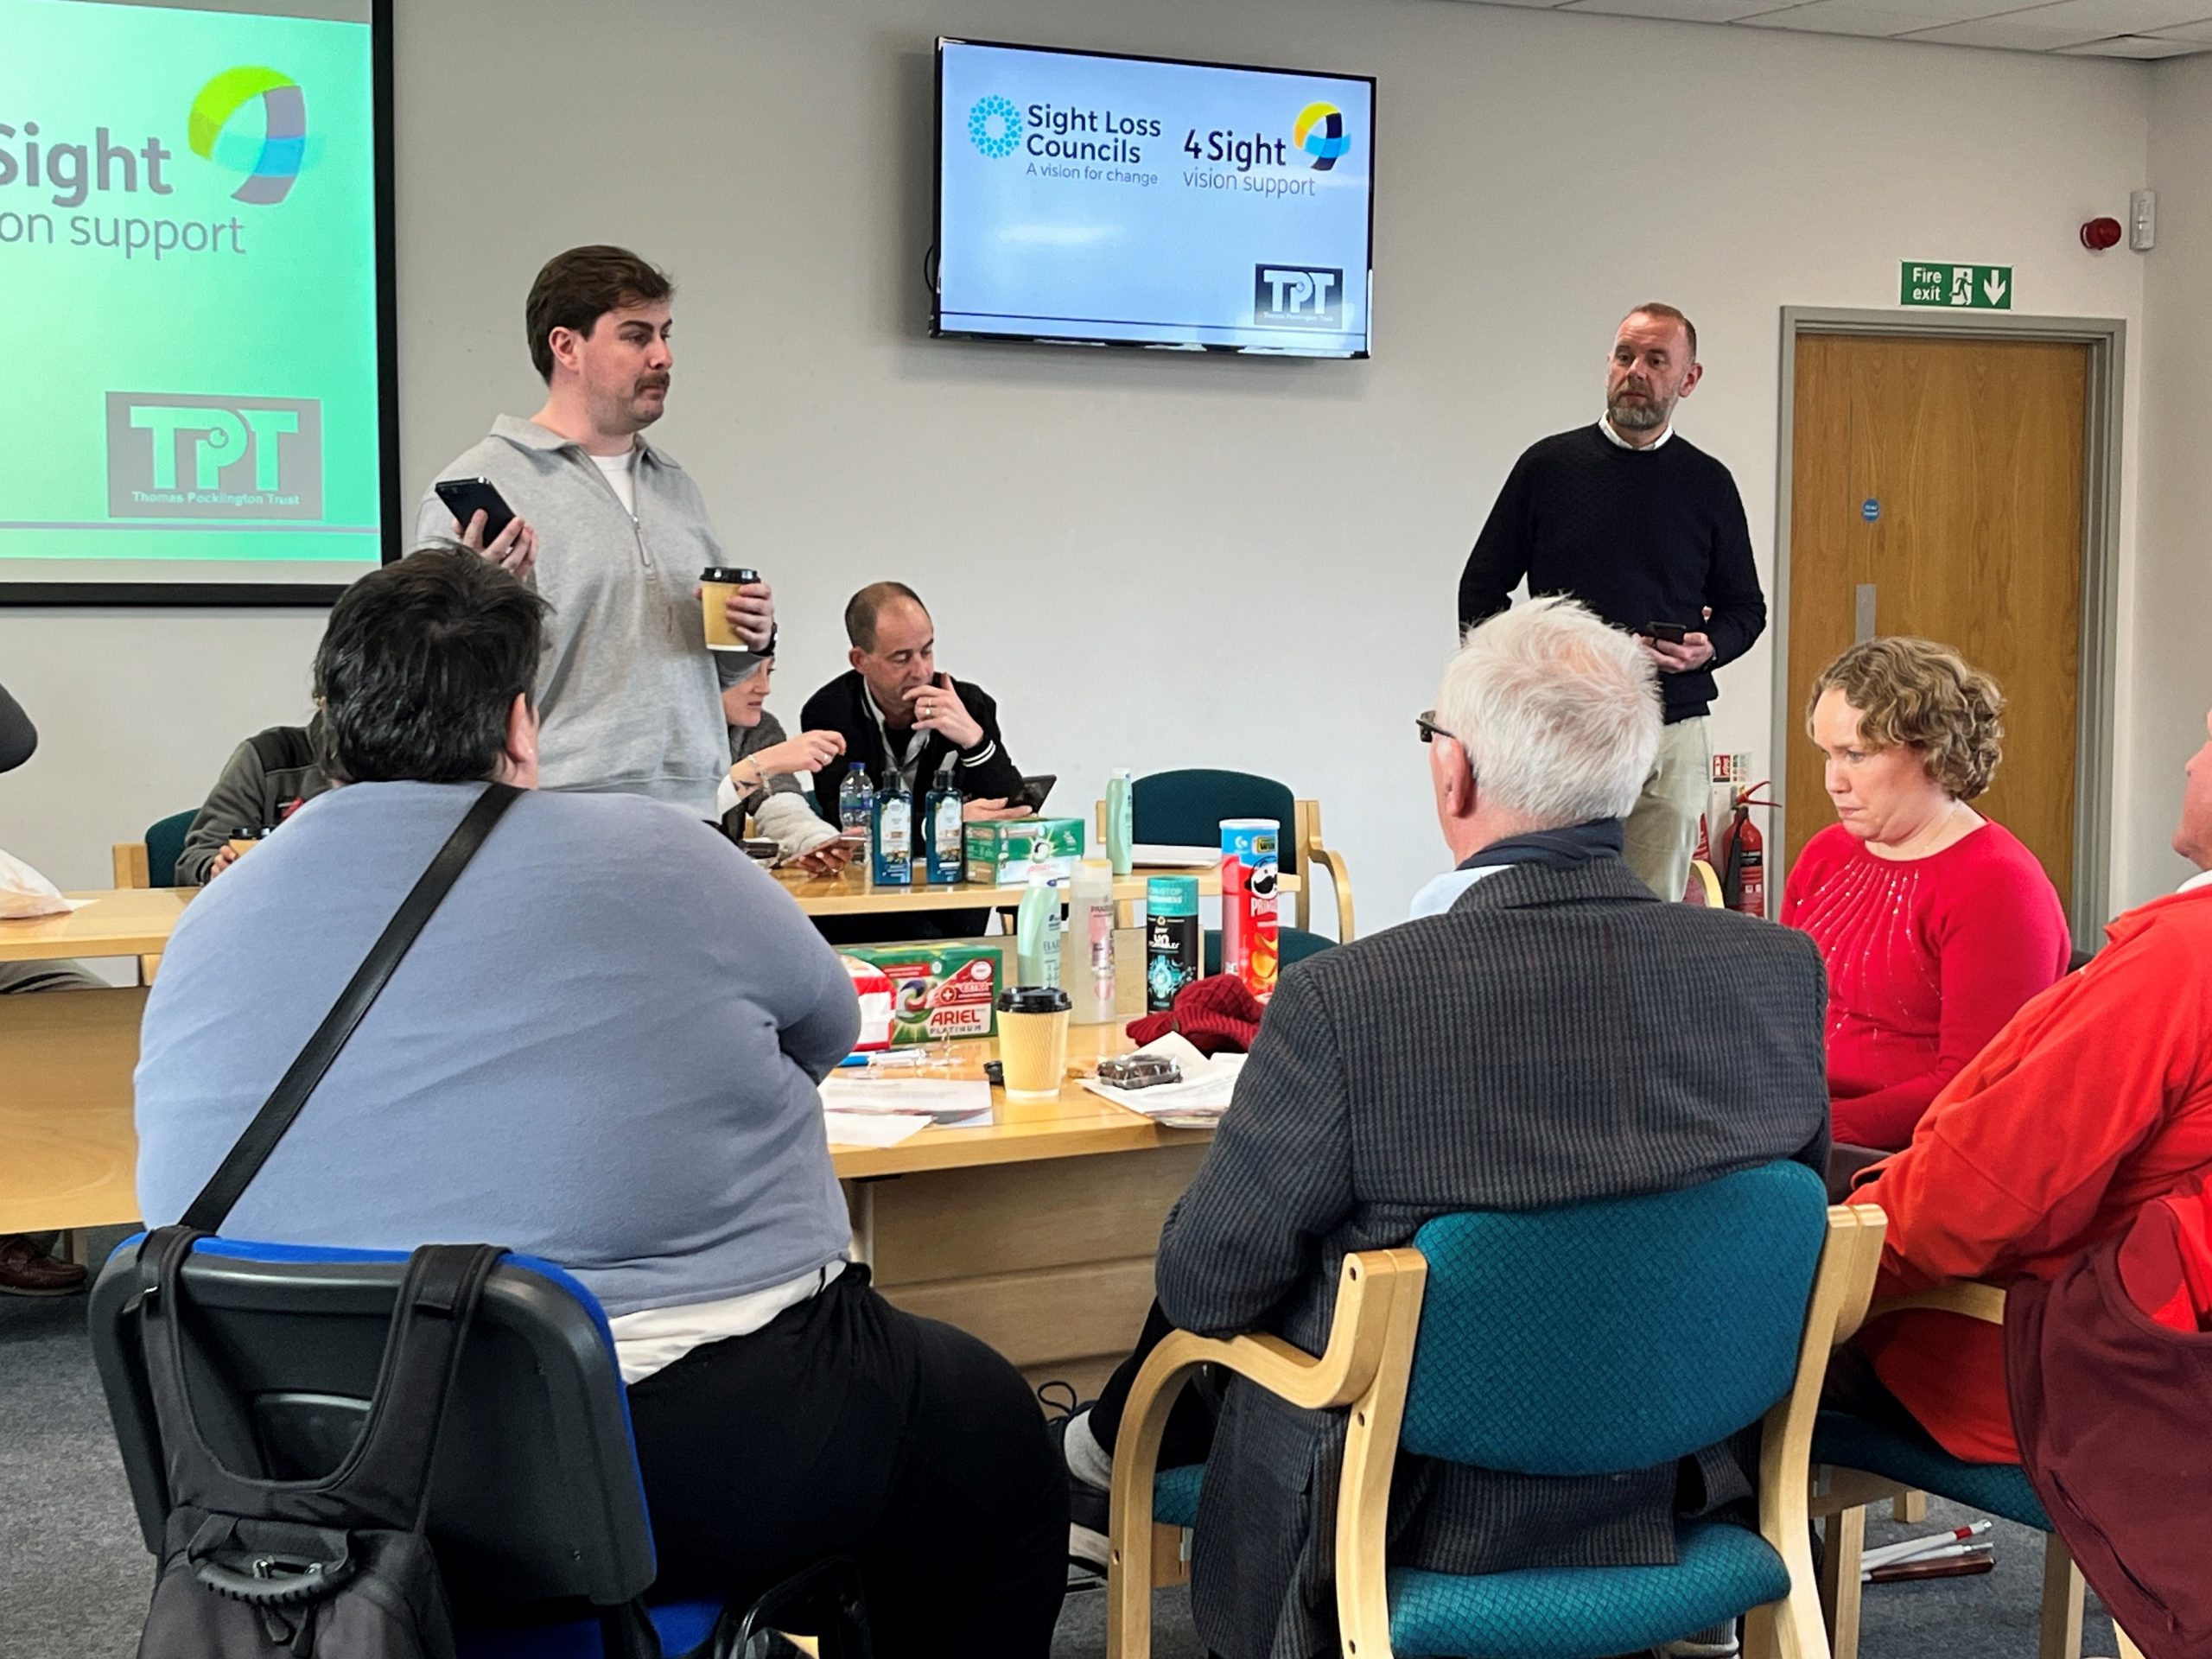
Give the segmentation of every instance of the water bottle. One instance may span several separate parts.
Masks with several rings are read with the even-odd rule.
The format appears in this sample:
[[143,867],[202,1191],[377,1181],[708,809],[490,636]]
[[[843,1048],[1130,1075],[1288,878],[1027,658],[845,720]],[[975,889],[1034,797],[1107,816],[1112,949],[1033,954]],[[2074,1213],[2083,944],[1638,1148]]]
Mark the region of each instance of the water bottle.
[[1105,802],[1105,833],[1106,850],[1113,876],[1124,876],[1132,873],[1134,848],[1133,778],[1128,769],[1117,769],[1109,775]]
[[964,878],[964,826],[963,814],[964,798],[955,780],[956,756],[947,754],[935,784],[925,798],[922,833],[925,848],[925,880],[928,885],[956,885]]
[[1060,896],[1047,870],[1033,864],[1016,914],[1017,983],[1022,987],[1058,987],[1059,978],[1058,921]]
[[838,793],[839,826],[847,837],[866,844],[872,836],[876,795],[864,763],[853,762]]
[[912,799],[902,779],[894,772],[875,798],[872,839],[872,869],[874,882],[879,886],[906,887],[912,884]]

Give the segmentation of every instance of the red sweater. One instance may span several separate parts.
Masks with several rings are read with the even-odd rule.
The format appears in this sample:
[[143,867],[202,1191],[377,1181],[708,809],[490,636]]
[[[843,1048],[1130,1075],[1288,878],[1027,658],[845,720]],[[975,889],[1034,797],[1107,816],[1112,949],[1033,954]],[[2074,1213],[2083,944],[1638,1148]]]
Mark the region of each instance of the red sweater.
[[[1877,1298],[1908,1294],[1936,1283],[1977,1279],[2003,1283],[2024,1273],[2050,1281],[2083,1249],[2123,1230],[2143,1206],[2212,1175],[2212,885],[2153,901],[2117,918],[2107,929],[2108,946],[2093,963],[2033,1000],[1947,1088],[1904,1151],[1878,1166],[1851,1201],[1878,1204],[1890,1217]],[[2005,1382],[2003,1333],[1999,1327],[1942,1313],[1910,1312],[1870,1323],[1857,1339],[1884,1382],[1947,1450],[1970,1461],[2017,1462]]]
[[1813,936],[1826,961],[1830,983],[1827,1036],[1834,1137],[1838,1142],[1892,1150],[1903,1147],[1940,1090],[1991,1039],[2022,1005],[2066,972],[2071,944],[2056,892],[2033,855],[2007,830],[1993,821],[1933,855],[1902,861],[1878,858],[1839,823],[1808,842],[1789,873],[1779,919]]

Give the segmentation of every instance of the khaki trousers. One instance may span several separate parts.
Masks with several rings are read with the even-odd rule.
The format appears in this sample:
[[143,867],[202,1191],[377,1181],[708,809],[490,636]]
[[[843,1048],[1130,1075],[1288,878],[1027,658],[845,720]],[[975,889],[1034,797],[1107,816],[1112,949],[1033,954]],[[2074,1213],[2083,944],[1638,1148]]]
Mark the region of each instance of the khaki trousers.
[[1710,791],[1710,754],[1707,716],[1695,716],[1664,726],[1654,769],[1625,824],[1625,857],[1632,870],[1662,899],[1677,902],[1684,897],[1700,817],[1706,810]]

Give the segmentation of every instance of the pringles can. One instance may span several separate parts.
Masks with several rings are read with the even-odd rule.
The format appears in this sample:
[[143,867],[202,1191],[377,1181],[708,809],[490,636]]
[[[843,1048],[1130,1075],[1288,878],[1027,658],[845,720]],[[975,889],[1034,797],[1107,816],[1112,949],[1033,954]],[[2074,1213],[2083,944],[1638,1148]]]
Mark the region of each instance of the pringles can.
[[1221,822],[1222,972],[1237,976],[1256,997],[1264,1001],[1274,990],[1278,977],[1279,950],[1277,908],[1279,822],[1255,818]]
[[1202,964],[1197,878],[1189,876],[1154,876],[1147,882],[1147,1001],[1148,1009],[1157,1012],[1170,1008],[1181,988],[1199,976]]

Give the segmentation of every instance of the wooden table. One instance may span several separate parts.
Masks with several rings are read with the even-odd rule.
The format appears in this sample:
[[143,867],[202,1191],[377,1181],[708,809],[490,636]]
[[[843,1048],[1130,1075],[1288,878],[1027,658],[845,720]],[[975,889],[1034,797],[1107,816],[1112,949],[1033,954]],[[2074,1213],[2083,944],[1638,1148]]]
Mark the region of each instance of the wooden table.
[[[1033,1380],[1064,1376],[1089,1395],[1134,1338],[1151,1296],[1153,1257],[1161,1221],[1204,1156],[1206,1132],[1163,1128],[1069,1082],[1056,1102],[1017,1105],[994,1090],[994,1122],[968,1129],[929,1128],[893,1147],[832,1147],[832,1162],[849,1194],[857,1249],[894,1303],[973,1332],[1005,1353]],[[0,998],[0,1233],[79,1229],[137,1220],[132,1082],[145,989],[126,988]],[[154,889],[73,895],[95,901],[66,917],[0,924],[0,962],[158,952],[193,890]],[[974,905],[992,888],[871,895],[859,891],[794,894],[816,914]],[[1118,1026],[1076,1028],[1070,1047],[1079,1057],[1131,1047]],[[976,1066],[995,1052],[993,1043],[956,1046]]]
[[0,919],[0,963],[153,954],[162,950],[176,922],[198,889],[190,888],[112,889],[67,895],[92,902],[66,914],[33,919]]

